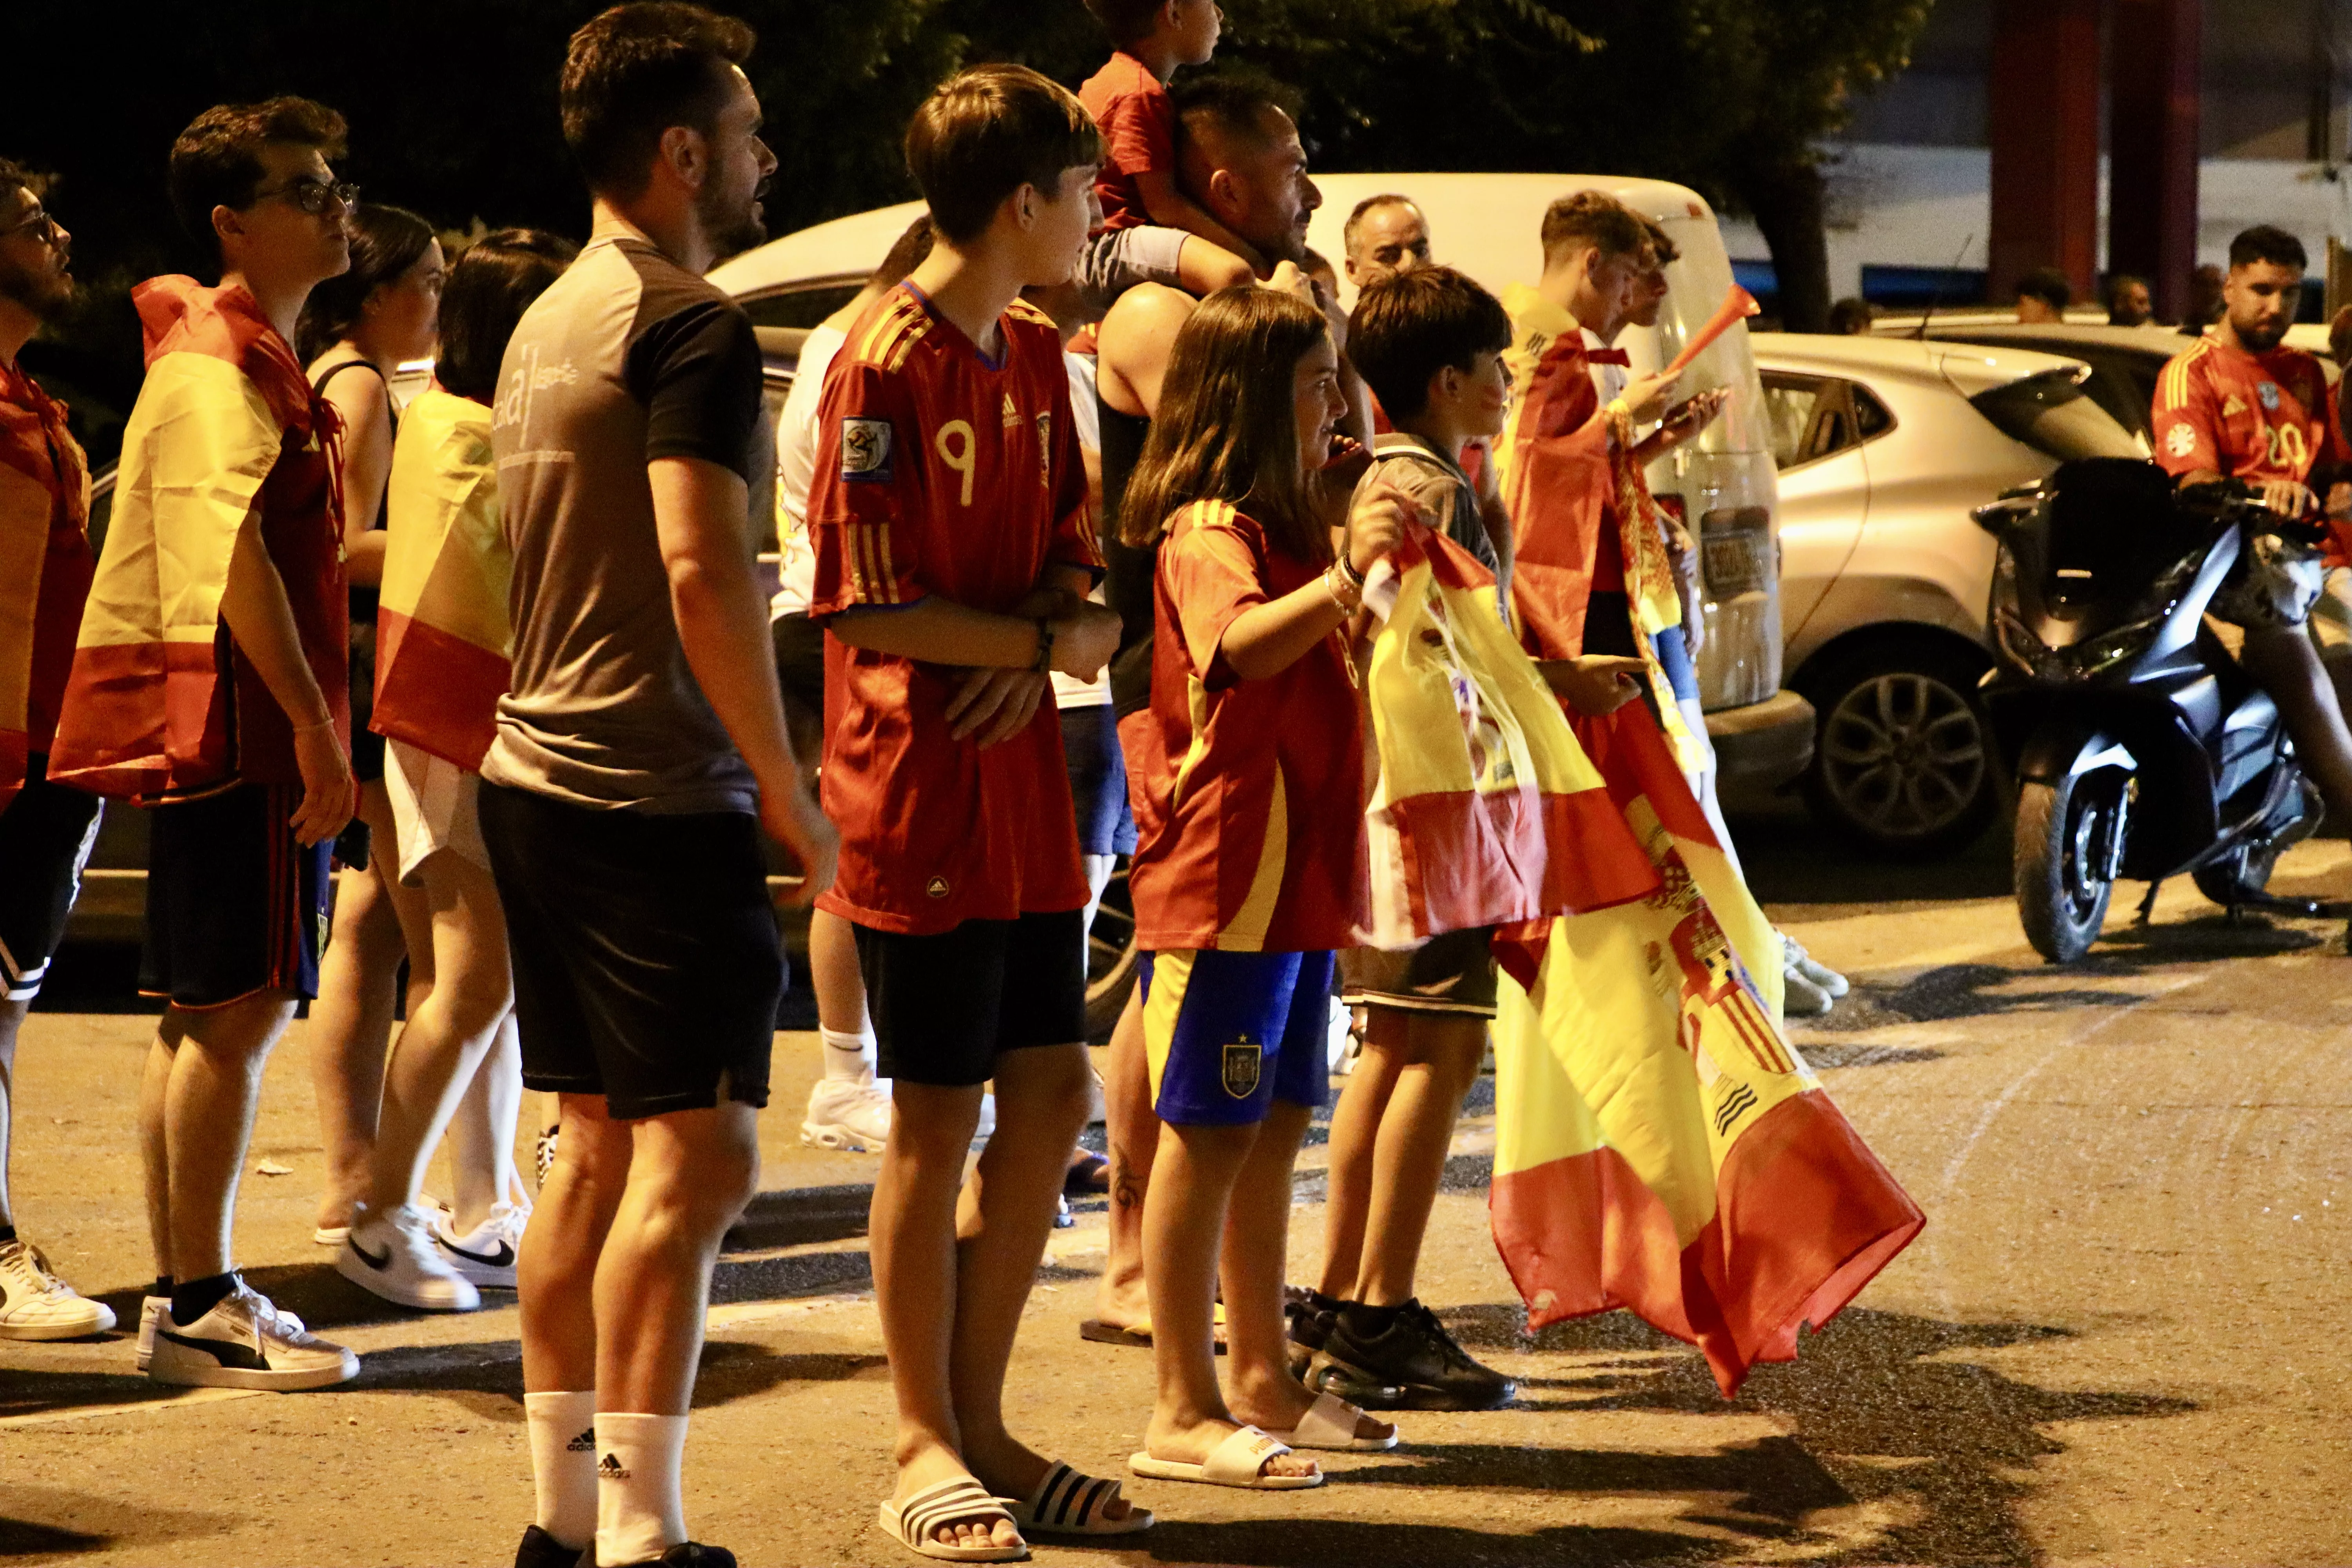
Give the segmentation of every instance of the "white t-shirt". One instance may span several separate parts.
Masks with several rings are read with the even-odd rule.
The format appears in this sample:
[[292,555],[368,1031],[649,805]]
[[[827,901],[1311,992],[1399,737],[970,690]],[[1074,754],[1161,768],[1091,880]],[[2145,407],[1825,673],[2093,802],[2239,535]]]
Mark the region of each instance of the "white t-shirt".
[[[1099,412],[1097,397],[1097,361],[1093,356],[1065,353],[1069,380],[1074,429],[1081,447],[1099,458]],[[1058,708],[1065,709],[1107,706],[1112,701],[1108,668],[1099,680],[1090,687],[1057,671],[1052,674],[1053,688]],[[1103,594],[1098,584],[1091,597],[1102,603]]]
[[814,556],[804,518],[815,457],[818,416],[825,374],[831,363],[845,342],[845,332],[828,324],[811,329],[802,346],[794,379],[778,418],[775,498],[781,585],[771,605],[772,619],[807,612],[813,592]]

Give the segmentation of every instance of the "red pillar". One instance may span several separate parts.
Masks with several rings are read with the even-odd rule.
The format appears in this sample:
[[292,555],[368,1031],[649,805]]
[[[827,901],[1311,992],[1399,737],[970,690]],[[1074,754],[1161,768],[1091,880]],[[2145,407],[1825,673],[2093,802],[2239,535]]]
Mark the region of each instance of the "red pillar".
[[2101,68],[2100,0],[1996,0],[1989,100],[1991,213],[1989,246],[1989,288],[1994,302],[2009,301],[2020,277],[2039,266],[2056,266],[2070,277],[2078,298],[2087,297],[2095,284]]
[[2112,268],[2148,279],[2159,317],[2175,320],[2185,306],[2189,277],[2196,261],[2202,0],[2116,0],[2111,59],[2111,91],[2109,257]]

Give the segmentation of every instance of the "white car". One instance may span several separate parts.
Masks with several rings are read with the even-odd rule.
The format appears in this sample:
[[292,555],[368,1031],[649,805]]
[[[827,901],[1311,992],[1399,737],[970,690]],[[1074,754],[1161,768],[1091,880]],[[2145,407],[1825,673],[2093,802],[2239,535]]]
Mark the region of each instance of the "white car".
[[1995,543],[1969,513],[2011,486],[2038,480],[2063,459],[2098,456],[2147,457],[2147,447],[2088,395],[2089,368],[2078,361],[2018,349],[1882,338],[1758,333],[1753,339],[1780,476],[1782,608],[1790,684],[1811,700],[1820,728],[1804,786],[1809,805],[1824,822],[1882,850],[1925,855],[1960,847],[1981,832],[2000,806],[2000,778],[1976,688],[1990,663],[1984,639]]

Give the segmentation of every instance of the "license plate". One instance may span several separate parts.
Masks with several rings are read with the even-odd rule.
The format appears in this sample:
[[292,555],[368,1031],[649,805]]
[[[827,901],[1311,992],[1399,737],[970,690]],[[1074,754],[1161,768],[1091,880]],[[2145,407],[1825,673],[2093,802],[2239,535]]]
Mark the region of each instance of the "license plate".
[[1743,530],[1703,535],[1703,566],[1710,596],[1718,602],[1746,594],[1764,592],[1769,583],[1765,555],[1766,535]]

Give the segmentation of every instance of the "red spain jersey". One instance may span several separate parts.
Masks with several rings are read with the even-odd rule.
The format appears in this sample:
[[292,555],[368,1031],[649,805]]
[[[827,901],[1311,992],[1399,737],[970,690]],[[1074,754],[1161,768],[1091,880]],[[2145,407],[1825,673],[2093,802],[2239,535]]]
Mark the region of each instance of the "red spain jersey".
[[[806,517],[815,560],[811,615],[821,619],[858,606],[907,606],[932,595],[971,608],[1011,615],[1055,564],[1101,570],[1057,329],[1043,313],[1017,300],[1000,321],[1004,357],[993,364],[911,285],[901,283],[860,320],[826,374]],[[871,929],[909,934],[937,934],[967,921],[1081,909],[1087,900],[1056,711],[1049,698],[1021,734],[982,751],[974,738],[952,739],[945,712],[966,671],[849,647],[828,637],[823,805],[843,836],[837,879],[819,906]]]
[[1179,512],[1158,554],[1151,706],[1121,727],[1137,770],[1129,778],[1139,837],[1129,876],[1139,944],[1145,951],[1307,952],[1350,946],[1367,911],[1363,742],[1357,692],[1337,633],[1273,676],[1243,681],[1222,657],[1222,637],[1243,613],[1315,582],[1324,567],[1275,550],[1260,523],[1225,503],[1200,501]]
[[67,411],[13,363],[0,359],[0,807],[23,785],[29,754],[48,752],[96,560],[87,535],[90,485],[85,455],[67,429]]
[[[2320,362],[2305,352],[2282,347],[2256,356],[2207,337],[2168,363],[2159,375],[2152,416],[2156,460],[2174,477],[2208,470],[2256,484],[2273,479],[2308,484],[2315,471],[2352,464],[2352,452],[2338,422]],[[2336,535],[2330,558],[2339,558],[2347,542],[2341,525],[2333,525]]]

